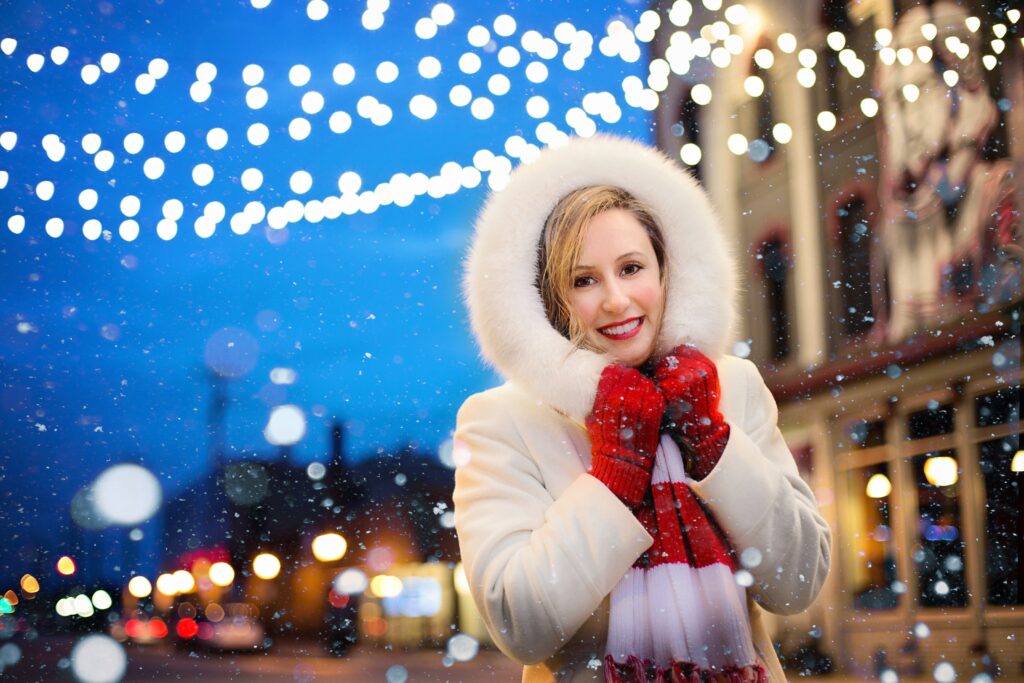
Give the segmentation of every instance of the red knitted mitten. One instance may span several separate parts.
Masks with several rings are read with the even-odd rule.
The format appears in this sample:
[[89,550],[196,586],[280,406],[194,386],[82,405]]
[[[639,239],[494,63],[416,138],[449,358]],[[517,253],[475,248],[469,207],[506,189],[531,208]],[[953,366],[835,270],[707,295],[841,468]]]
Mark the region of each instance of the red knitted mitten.
[[687,346],[679,346],[674,349],[659,362],[655,370],[654,380],[667,401],[666,417],[667,427],[691,446],[695,455],[687,465],[687,473],[695,479],[700,480],[707,476],[719,461],[728,441],[731,429],[718,409],[721,390],[715,364],[697,349]]
[[635,369],[617,365],[609,365],[603,370],[598,386],[592,411],[586,421],[592,449],[592,463],[591,474],[600,480],[627,505],[634,509],[640,505],[649,486],[659,438],[659,429],[666,402],[653,382]]

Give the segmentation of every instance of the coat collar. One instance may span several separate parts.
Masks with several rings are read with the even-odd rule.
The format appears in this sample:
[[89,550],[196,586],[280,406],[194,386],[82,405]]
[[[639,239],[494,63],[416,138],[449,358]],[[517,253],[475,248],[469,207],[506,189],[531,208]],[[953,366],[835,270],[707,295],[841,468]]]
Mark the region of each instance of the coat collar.
[[661,152],[635,141],[599,134],[589,139],[576,138],[557,148],[546,148],[533,162],[517,167],[505,188],[490,195],[475,224],[475,235],[465,264],[464,293],[482,356],[498,371],[553,408],[580,422],[590,411],[601,371],[611,362],[606,355],[575,347],[548,323],[536,284],[537,252],[546,219],[559,200],[574,189],[603,183],[622,187],[651,208],[665,235],[669,275],[665,317],[656,352],[663,353],[681,343],[690,343],[714,359],[725,352],[734,320],[735,268],[722,227],[704,191],[692,177]]

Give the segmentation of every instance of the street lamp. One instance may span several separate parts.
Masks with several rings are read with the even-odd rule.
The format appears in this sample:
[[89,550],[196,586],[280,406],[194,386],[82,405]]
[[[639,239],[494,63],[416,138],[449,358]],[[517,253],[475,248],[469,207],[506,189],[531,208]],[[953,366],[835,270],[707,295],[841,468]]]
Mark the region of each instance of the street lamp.
[[347,551],[347,543],[343,537],[336,533],[328,533],[317,536],[312,543],[312,550],[315,558],[320,561],[325,562],[331,562],[341,559]]
[[168,573],[164,573],[159,576],[156,581],[156,588],[158,592],[166,596],[171,597],[177,594],[177,582],[174,576]]
[[280,560],[274,555],[270,553],[262,553],[253,558],[253,571],[256,576],[265,580],[269,580],[277,577],[280,572],[281,566]]
[[149,580],[143,576],[135,576],[128,582],[128,592],[134,597],[140,599],[148,597],[152,592],[152,586]]
[[225,587],[230,585],[233,581],[235,577],[235,572],[232,566],[225,562],[216,562],[209,568],[209,577],[211,582],[218,587]]

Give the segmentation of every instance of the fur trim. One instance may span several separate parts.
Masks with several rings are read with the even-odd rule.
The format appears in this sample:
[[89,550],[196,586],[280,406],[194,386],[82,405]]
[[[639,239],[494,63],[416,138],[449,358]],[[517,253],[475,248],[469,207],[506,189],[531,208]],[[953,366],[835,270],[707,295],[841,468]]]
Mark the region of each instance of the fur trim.
[[681,343],[690,343],[714,360],[724,353],[734,319],[735,269],[722,227],[704,191],[692,177],[662,153],[636,141],[605,135],[573,139],[559,148],[546,148],[533,163],[518,166],[504,189],[491,194],[476,221],[474,239],[467,258],[463,285],[471,322],[483,356],[497,370],[558,411],[582,421],[590,411],[601,371],[611,361],[606,355],[575,347],[549,324],[536,286],[537,254],[545,221],[559,200],[573,190],[586,186],[608,184],[622,187],[650,207],[665,235],[669,276],[665,316],[656,352],[663,353]]

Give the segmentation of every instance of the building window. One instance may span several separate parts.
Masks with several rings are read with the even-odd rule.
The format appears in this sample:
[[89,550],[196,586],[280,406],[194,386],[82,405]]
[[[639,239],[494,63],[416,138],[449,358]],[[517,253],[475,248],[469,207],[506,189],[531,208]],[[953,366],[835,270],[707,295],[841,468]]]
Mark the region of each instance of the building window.
[[864,333],[874,325],[875,319],[872,286],[872,243],[875,238],[871,229],[869,212],[865,200],[859,196],[854,196],[851,200],[840,206],[837,210],[840,257],[838,265],[839,280],[832,285],[840,290],[839,302],[841,306],[838,318],[843,334],[847,336],[856,336]]
[[890,498],[892,487],[889,463],[884,462],[849,470],[847,477],[850,506],[848,518],[850,526],[850,541],[847,547],[848,567],[848,585],[852,594],[854,608],[860,610],[882,610],[895,609],[899,603],[902,586],[897,580],[897,565],[892,533]]
[[1024,604],[1024,498],[1022,491],[1024,487],[1024,454],[1020,454],[1020,438],[1019,429],[1021,389],[1018,385],[978,397],[975,401],[975,424],[980,428],[997,428],[1005,424],[1012,432],[1000,438],[986,440],[978,445],[979,465],[983,476],[985,495],[984,517],[985,525],[985,540],[986,598],[989,605],[1014,606]]
[[959,495],[960,467],[955,449],[948,449],[916,455],[911,461],[917,492],[917,543],[912,556],[918,579],[918,603],[925,607],[962,607],[967,605],[968,599],[966,588],[964,560],[965,556]]
[[758,259],[761,265],[762,283],[768,320],[769,345],[772,361],[784,361],[790,355],[791,345],[791,325],[787,302],[787,288],[789,272],[792,266],[782,239],[776,237],[763,241],[758,253]]

